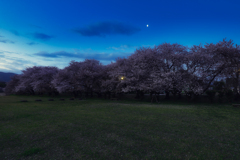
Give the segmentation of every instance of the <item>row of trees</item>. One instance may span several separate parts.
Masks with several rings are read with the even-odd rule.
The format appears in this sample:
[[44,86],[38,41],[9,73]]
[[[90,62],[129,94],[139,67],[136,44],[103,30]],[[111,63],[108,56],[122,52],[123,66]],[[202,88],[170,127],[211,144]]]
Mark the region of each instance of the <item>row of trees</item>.
[[[164,90],[168,99],[170,93],[181,96],[182,90],[188,95],[198,96],[206,92],[214,81],[226,78],[234,78],[239,83],[240,63],[240,50],[238,45],[234,46],[231,40],[227,41],[224,39],[216,44],[210,44],[195,46],[189,48],[176,43],[175,44],[165,43],[159,45],[152,48],[140,48],[127,58],[117,58],[115,63],[103,65],[98,61],[93,59],[91,60],[87,59],[82,62],[71,61],[69,65],[63,69],[59,69],[56,67],[41,67],[36,66],[23,70],[22,74],[14,76],[11,81],[7,83],[5,90],[6,94],[14,94],[18,93],[27,94],[41,94],[45,93],[54,94],[70,92],[76,97],[84,93],[88,96],[89,92],[92,96],[94,92],[100,97],[106,95],[130,92],[136,92],[138,97],[144,96],[144,93],[157,94]],[[234,93],[239,95],[238,90],[239,84],[234,85]]]

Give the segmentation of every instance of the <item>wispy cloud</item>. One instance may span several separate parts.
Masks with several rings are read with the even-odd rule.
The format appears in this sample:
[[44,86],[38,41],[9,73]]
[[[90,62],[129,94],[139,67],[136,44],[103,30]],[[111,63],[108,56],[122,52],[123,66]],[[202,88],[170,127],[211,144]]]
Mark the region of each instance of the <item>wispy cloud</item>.
[[120,53],[122,52],[114,53],[92,53],[94,54],[84,53],[77,52],[73,53],[64,51],[58,51],[60,52],[55,52],[51,53],[47,52],[43,52],[35,53],[34,55],[47,58],[71,58],[88,59],[95,59],[101,61],[101,60],[106,61],[115,61],[115,59],[119,57],[123,57],[123,55],[130,55],[130,53]]
[[[44,33],[34,32],[36,33],[31,33],[21,34],[17,31],[15,30],[11,30],[10,32],[17,36],[21,36],[25,37],[30,35],[32,37],[35,39],[46,41],[51,39],[55,37]],[[31,42],[30,46],[32,44]]]
[[43,29],[42,28],[42,27],[36,25],[30,24],[28,25],[35,28]]
[[41,52],[33,54],[35,55],[48,58],[54,58],[69,57],[78,57],[80,56],[76,54],[63,51],[58,51],[60,52],[55,52],[51,53],[47,52]]
[[100,22],[92,24],[86,27],[81,28],[73,29],[73,31],[82,35],[83,36],[95,36],[104,37],[107,35],[113,35],[117,34],[124,35],[131,35],[135,33],[140,31],[141,29],[119,22],[113,21],[102,21],[104,22]]
[[2,50],[0,50],[1,53],[15,53],[13,52]]
[[20,33],[19,32],[15,30],[11,30],[10,32],[17,36],[20,36]]
[[142,45],[137,47],[148,47],[152,48],[157,45],[155,44],[153,45]]
[[129,46],[127,45],[122,45],[119,47],[113,47],[115,46],[111,47],[106,48],[108,49],[121,50],[125,50],[129,48]]
[[9,40],[8,40],[4,39],[6,40],[0,40],[1,43],[10,43],[14,44],[16,42]]
[[31,46],[33,45],[37,45],[39,43],[32,42],[28,43],[25,43]]
[[18,53],[10,52],[6,51],[2,51],[0,52],[7,53],[13,53],[11,54],[4,54],[6,55],[2,58],[1,59],[1,64],[0,66],[3,68],[0,68],[1,71],[8,72],[10,71],[11,72],[20,74],[21,72],[21,70],[25,69],[27,67],[35,66],[38,64],[30,60],[29,61],[23,58],[16,57],[17,54],[18,56]]
[[119,47],[113,47],[115,46],[106,48],[107,49],[120,50],[124,51],[128,49],[135,48],[139,47],[138,46],[126,45],[122,45]]
[[30,34],[33,38],[46,41],[47,40],[49,40],[53,38],[54,37],[43,33],[34,32],[36,33],[32,33]]

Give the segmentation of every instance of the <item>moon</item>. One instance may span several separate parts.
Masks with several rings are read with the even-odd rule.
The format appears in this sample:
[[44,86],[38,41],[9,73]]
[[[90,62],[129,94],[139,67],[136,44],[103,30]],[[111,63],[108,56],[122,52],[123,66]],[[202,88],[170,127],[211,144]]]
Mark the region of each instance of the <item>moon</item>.
[[146,26],[148,27],[148,23]]

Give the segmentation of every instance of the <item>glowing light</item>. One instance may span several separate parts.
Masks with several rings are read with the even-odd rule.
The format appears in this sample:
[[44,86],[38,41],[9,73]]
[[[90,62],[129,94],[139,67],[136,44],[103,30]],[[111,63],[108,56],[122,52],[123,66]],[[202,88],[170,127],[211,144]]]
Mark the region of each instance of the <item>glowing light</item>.
[[147,24],[146,26],[148,27],[150,25]]

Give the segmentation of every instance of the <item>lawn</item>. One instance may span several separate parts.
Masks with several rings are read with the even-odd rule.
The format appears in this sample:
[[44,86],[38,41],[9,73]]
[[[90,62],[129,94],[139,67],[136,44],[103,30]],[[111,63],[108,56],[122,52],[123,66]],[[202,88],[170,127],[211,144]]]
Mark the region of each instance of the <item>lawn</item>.
[[[83,100],[70,100],[66,97],[65,101],[60,101],[58,97],[53,101],[48,101],[49,97],[27,96],[0,96],[0,159],[48,159],[46,160],[55,159],[130,159],[205,159],[240,159],[240,108],[235,108],[227,104],[198,104],[156,103],[126,100],[118,101],[114,101],[94,98]],[[42,102],[35,102],[36,99],[42,99]],[[19,102],[24,99],[30,102]]]

